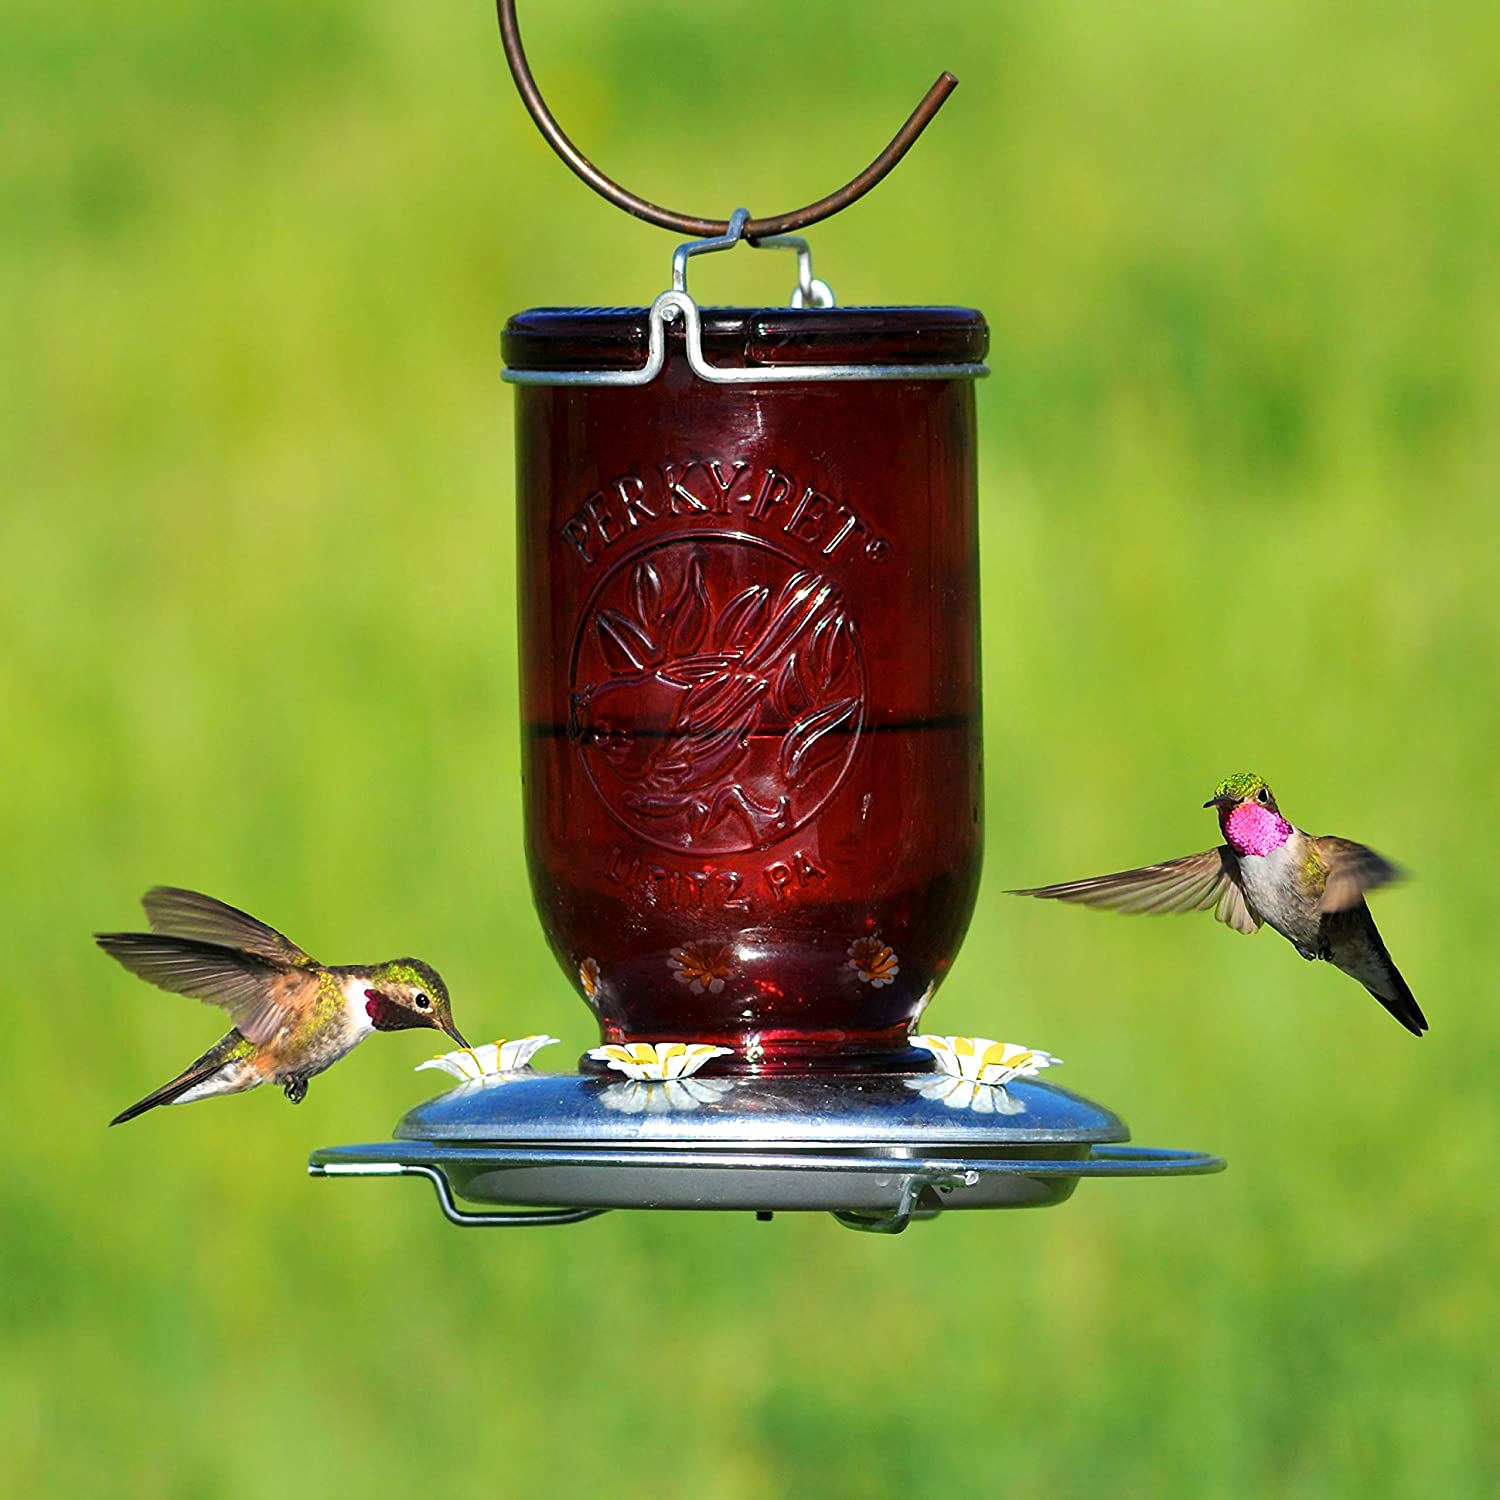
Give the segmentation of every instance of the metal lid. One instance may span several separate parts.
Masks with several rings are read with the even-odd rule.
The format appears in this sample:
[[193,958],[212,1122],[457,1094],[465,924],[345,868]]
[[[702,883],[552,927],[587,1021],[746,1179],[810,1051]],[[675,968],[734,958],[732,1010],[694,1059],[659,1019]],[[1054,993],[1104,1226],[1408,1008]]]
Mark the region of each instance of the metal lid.
[[[988,348],[988,327],[980,311],[951,305],[847,308],[787,308],[699,307],[703,354],[717,365],[741,368],[818,365],[961,365],[982,363]],[[649,348],[652,308],[536,308],[514,315],[502,334],[502,357],[511,369],[560,371],[637,369],[645,363]],[[682,352],[684,335],[681,324],[668,331],[668,354]]]
[[663,1082],[635,1082],[592,1076],[521,1073],[465,1085],[415,1107],[399,1123],[394,1134],[399,1140],[435,1142],[739,1145],[820,1148],[866,1146],[991,1148],[998,1144],[1123,1142],[1129,1138],[1126,1126],[1110,1110],[1040,1080],[1013,1082],[1001,1090],[932,1073],[819,1077],[806,1075],[730,1078],[701,1075]]

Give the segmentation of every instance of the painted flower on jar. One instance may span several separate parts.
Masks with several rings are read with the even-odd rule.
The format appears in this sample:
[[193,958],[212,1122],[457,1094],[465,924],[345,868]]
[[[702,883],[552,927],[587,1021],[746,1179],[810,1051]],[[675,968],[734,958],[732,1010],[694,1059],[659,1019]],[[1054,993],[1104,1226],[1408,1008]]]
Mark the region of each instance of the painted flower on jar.
[[891,984],[901,971],[896,952],[877,936],[867,936],[855,940],[848,949],[848,964],[861,982],[878,988]]
[[587,1002],[592,1006],[597,998],[601,982],[601,971],[597,960],[591,957],[585,957],[579,965],[578,974],[580,984]]
[[720,994],[734,973],[734,963],[732,951],[728,946],[708,943],[691,943],[671,950],[668,963],[677,982],[686,985],[693,994]]

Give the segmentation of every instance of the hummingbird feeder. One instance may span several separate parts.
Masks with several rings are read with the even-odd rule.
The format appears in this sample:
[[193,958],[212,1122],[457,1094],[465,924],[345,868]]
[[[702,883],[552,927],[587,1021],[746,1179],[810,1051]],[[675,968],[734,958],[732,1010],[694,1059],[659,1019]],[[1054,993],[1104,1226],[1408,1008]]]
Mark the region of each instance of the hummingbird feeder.
[[[460,1086],[409,1111],[388,1142],[315,1151],[314,1176],[423,1175],[456,1224],[568,1223],[614,1208],[826,1210],[851,1227],[892,1232],[941,1210],[1058,1204],[1085,1178],[1216,1172],[1224,1163],[1200,1152],[1136,1148],[1113,1112],[1035,1078],[1055,1058],[981,1038],[919,1036],[919,1017],[954,960],[974,905],[981,860],[981,746],[974,381],[986,375],[987,326],[977,310],[938,306],[840,308],[796,231],[860,198],[898,163],[957,83],[943,74],[881,156],[842,189],[803,209],[769,218],[700,219],[657,208],[610,181],[567,140],[542,99],[522,51],[512,0],[499,0],[504,48],[524,102],[548,142],[580,177],[627,212],[693,238],[674,252],[671,285],[647,308],[536,309],[513,316],[502,338],[506,380],[517,386],[520,631],[527,863],[546,938],[596,1018],[602,1040],[576,1074],[539,1073],[520,1063],[549,1037],[451,1055]],[[692,257],[741,247],[794,253],[798,279],[787,308],[704,308],[688,290]]]

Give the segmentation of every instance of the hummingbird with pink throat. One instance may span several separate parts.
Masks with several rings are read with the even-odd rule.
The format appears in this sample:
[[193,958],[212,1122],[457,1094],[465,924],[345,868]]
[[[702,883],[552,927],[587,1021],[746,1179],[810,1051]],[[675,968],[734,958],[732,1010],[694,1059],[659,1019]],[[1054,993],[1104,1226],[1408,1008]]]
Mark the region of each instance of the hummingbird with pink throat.
[[1268,784],[1258,775],[1240,772],[1225,779],[1204,806],[1216,808],[1225,843],[1208,851],[1132,870],[1012,893],[1137,913],[1161,914],[1213,909],[1216,919],[1247,935],[1267,924],[1287,939],[1305,959],[1329,961],[1362,984],[1401,1025],[1418,1037],[1428,1029],[1426,1019],[1384,945],[1364,898],[1366,893],[1399,878],[1396,867],[1367,846],[1334,836],[1310,836],[1283,817]]
[[233,1030],[175,1077],[115,1117],[114,1126],[156,1107],[246,1091],[268,1082],[283,1089],[290,1103],[301,1103],[310,1078],[333,1065],[373,1032],[425,1028],[443,1031],[461,1047],[468,1047],[452,1020],[448,991],[439,973],[421,960],[405,958],[367,966],[323,966],[275,929],[240,910],[201,893],[157,886],[142,899],[151,932],[96,933],[97,944],[132,972],[160,988],[220,1006],[233,1022]]

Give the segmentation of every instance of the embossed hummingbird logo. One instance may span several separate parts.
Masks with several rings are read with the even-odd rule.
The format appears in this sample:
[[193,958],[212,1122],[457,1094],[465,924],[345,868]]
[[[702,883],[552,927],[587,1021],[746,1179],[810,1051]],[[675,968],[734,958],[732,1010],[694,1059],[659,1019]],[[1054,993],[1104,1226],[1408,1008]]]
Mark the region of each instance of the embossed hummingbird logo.
[[[790,827],[793,791],[809,775],[839,751],[833,733],[857,722],[862,700],[855,631],[836,588],[810,570],[795,570],[775,594],[764,584],[747,585],[716,610],[705,581],[701,559],[689,558],[676,589],[668,589],[656,564],[642,560],[631,574],[628,610],[600,608],[592,621],[601,654],[616,674],[573,691],[571,733],[585,749],[597,752],[624,786],[623,808],[651,820],[681,819],[690,838],[699,838],[736,816],[757,844],[769,843]],[[750,765],[755,735],[775,732],[782,738],[773,763]]]

